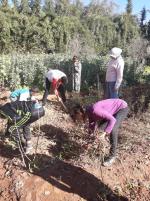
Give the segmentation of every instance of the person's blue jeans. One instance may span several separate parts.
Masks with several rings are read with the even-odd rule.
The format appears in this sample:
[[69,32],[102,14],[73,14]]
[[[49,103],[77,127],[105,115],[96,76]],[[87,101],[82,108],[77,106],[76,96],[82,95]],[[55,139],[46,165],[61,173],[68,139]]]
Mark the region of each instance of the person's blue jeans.
[[115,90],[115,83],[117,82],[106,82],[105,85],[105,99],[118,98],[118,91]]

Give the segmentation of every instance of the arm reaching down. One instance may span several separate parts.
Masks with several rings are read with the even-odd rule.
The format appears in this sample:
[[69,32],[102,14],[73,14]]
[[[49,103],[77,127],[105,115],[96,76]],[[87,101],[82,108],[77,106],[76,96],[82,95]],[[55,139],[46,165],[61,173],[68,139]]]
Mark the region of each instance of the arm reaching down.
[[107,128],[106,126],[105,132],[110,133],[111,133],[112,130],[116,122],[116,120],[113,115],[110,114],[110,113],[103,109],[93,112],[99,117],[101,118],[99,119],[104,119],[108,121]]

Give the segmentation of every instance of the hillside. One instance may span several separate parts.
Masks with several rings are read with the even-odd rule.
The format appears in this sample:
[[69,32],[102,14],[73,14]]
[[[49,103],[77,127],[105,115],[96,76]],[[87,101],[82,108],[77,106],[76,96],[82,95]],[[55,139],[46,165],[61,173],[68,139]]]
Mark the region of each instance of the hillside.
[[[28,155],[29,159],[25,159],[27,167],[25,168],[20,155],[19,150],[15,149],[14,145],[12,142],[4,140],[3,132],[1,132],[0,141],[0,201],[85,201],[120,201],[126,200],[137,201],[150,201],[150,178],[149,174],[150,170],[150,132],[149,111],[143,113],[142,118],[131,116],[124,122],[120,131],[118,159],[111,167],[103,167],[101,164],[104,154],[108,149],[108,145],[107,141],[102,142],[100,141],[89,140],[87,135],[83,128],[75,126],[68,115],[63,110],[59,104],[54,100],[50,100],[46,106],[46,115],[32,126],[33,130],[32,131],[33,134],[32,139],[34,143],[34,149],[32,154]],[[36,150],[36,156],[34,154]]]

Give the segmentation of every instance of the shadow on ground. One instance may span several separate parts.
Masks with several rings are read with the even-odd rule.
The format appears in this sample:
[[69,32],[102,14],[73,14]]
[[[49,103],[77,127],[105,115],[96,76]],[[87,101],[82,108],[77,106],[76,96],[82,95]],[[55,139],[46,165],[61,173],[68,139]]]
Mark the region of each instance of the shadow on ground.
[[[52,185],[58,188],[63,191],[70,193],[79,195],[82,198],[88,201],[128,201],[128,198],[121,196],[120,196],[115,193],[106,185],[99,179],[92,174],[83,169],[84,168],[78,167],[58,159],[53,158],[49,156],[41,154],[37,154],[36,156],[36,160],[38,168],[39,169],[33,170],[32,174],[41,177]],[[6,158],[12,159],[15,155],[17,158],[17,152],[12,150],[6,146],[1,143],[0,144],[1,153],[0,155]],[[30,156],[30,160],[31,159],[35,156]],[[48,165],[44,165],[46,164],[46,161]]]
[[52,156],[59,157],[65,159],[69,159],[78,158],[81,152],[82,153],[84,151],[80,144],[77,143],[76,139],[72,137],[71,133],[64,132],[63,129],[55,127],[52,125],[44,124],[46,125],[42,125],[40,129],[41,129],[42,133],[43,132],[47,139],[53,140],[56,143],[55,146],[49,146],[49,152],[52,152],[50,153],[54,155]]
[[35,170],[34,174],[39,176],[49,182],[54,186],[66,192],[76,194],[88,201],[127,201],[129,200],[125,197],[120,196],[116,194],[106,185],[100,180],[93,175],[82,168],[73,165],[68,163],[61,160],[53,160],[49,157],[45,155],[38,155],[37,157],[43,158],[43,159],[48,161],[52,160],[53,161],[51,165],[49,167],[37,172]]

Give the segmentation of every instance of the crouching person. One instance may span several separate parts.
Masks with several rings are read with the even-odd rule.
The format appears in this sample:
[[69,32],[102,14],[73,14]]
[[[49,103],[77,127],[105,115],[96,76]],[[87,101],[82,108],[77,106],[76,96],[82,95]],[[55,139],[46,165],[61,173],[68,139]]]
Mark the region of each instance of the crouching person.
[[34,86],[33,87],[29,89],[27,88],[17,89],[10,94],[10,98],[11,102],[13,102],[18,100],[19,101],[29,101],[33,100],[31,101],[36,101],[35,97],[33,97],[37,95],[39,91],[38,87]]
[[105,166],[109,166],[115,161],[118,141],[118,132],[119,128],[122,123],[123,120],[127,117],[128,111],[128,107],[127,103],[123,100],[119,99],[108,99],[100,101],[99,101],[94,104],[90,105],[84,109],[84,108],[79,105],[75,106],[73,109],[72,113],[72,117],[74,121],[79,121],[83,120],[85,123],[88,118],[89,122],[89,134],[95,133],[94,132],[96,128],[97,122],[103,121],[104,122],[105,120],[104,127],[103,125],[104,129],[103,135],[108,135],[110,140],[110,148],[109,155],[104,161],[103,165]]
[[[0,106],[0,117],[2,118],[6,118],[8,119],[6,135],[7,136],[13,137],[13,138],[19,145],[19,140],[22,140],[22,137],[25,140],[25,153],[27,154],[31,151],[32,147],[31,139],[30,126],[31,124],[39,119],[43,116],[44,116],[45,112],[43,108],[40,104],[33,101],[14,101],[16,102],[7,103],[2,106]],[[23,136],[22,136],[20,131],[22,128],[23,134]]]

